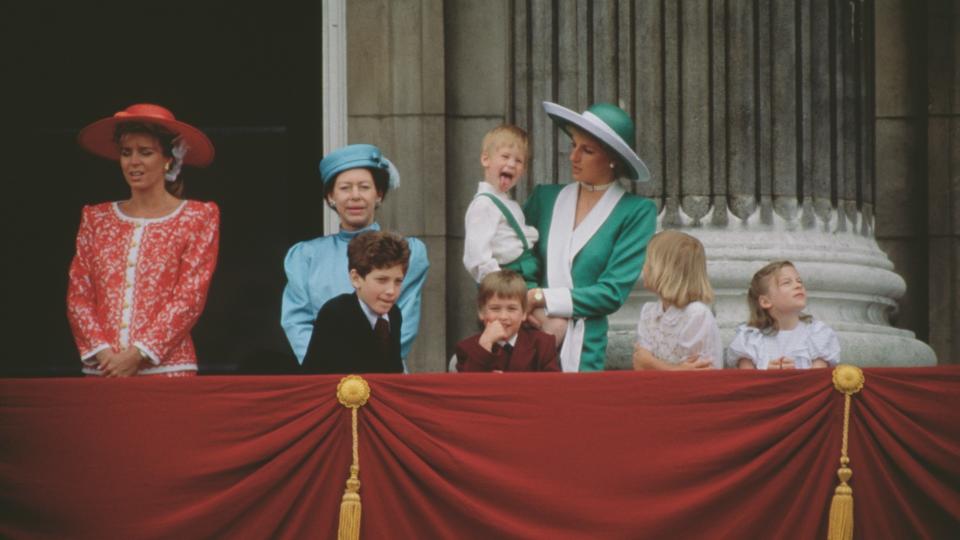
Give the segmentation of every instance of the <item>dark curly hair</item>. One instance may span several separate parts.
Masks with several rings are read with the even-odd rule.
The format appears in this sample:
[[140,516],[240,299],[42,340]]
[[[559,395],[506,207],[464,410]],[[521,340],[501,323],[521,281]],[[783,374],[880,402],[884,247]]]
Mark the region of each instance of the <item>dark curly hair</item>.
[[371,271],[377,269],[387,269],[401,264],[405,274],[407,270],[410,256],[409,244],[403,237],[395,233],[387,231],[369,231],[360,234],[353,238],[348,246],[348,259],[349,269],[356,270],[361,277],[365,277]]

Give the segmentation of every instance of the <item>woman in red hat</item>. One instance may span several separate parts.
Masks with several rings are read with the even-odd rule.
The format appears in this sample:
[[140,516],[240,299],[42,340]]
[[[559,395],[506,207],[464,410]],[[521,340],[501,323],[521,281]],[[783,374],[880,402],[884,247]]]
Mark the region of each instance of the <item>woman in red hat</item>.
[[68,320],[81,357],[84,374],[113,377],[139,375],[181,376],[194,375],[198,367],[190,331],[203,309],[217,257],[219,230],[219,209],[214,203],[180,199],[184,185],[179,175],[182,165],[205,166],[213,161],[214,146],[200,130],[175,119],[170,111],[157,105],[137,104],[83,128],[78,137],[79,145],[94,154],[118,162],[131,192],[128,200],[84,206],[76,242],[76,253],[70,267],[67,301]]

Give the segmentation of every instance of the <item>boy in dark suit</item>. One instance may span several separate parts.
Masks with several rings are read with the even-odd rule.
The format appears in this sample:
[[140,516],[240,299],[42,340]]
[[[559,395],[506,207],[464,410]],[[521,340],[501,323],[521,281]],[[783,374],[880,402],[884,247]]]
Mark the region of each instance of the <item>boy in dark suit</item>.
[[518,274],[510,270],[500,270],[486,275],[480,283],[478,295],[479,317],[485,328],[483,332],[460,341],[456,347],[457,371],[481,371],[494,372],[517,371],[559,371],[555,339],[552,335],[522,325],[526,312],[527,289],[524,279]]
[[347,250],[350,279],[355,291],[332,298],[322,306],[317,316],[302,367],[304,373],[402,373],[404,369],[400,354],[400,333],[402,322],[401,312],[395,304],[398,298],[410,255],[408,244],[401,236],[388,232],[374,231],[359,234],[351,240]]

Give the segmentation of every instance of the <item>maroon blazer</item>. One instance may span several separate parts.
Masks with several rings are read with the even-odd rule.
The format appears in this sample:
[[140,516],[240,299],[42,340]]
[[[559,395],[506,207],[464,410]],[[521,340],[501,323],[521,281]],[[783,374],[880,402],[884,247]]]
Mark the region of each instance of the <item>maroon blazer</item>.
[[504,352],[497,349],[497,354],[485,350],[479,343],[480,333],[459,342],[456,347],[457,370],[461,372],[488,372],[496,370],[506,371],[559,371],[555,337],[542,331],[524,326],[519,331],[514,347],[508,358]]

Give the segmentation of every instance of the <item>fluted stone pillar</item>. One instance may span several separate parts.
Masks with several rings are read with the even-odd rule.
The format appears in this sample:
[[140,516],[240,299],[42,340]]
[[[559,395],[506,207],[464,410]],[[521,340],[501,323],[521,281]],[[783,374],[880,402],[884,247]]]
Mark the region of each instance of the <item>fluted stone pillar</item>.
[[[539,0],[517,0],[514,4],[510,117],[532,133],[534,157],[528,183],[517,195],[522,200],[533,182],[570,182],[566,139],[541,111],[540,102],[548,99],[579,110],[596,101],[616,102],[637,120],[638,151],[650,167],[654,180],[633,190],[658,202],[660,227],[680,228],[701,239],[706,247],[711,280],[718,293],[715,309],[726,344],[732,337],[735,326],[747,318],[745,292],[753,272],[773,259],[794,260],[809,289],[809,312],[831,325],[840,335],[844,360],[864,365],[934,365],[934,352],[909,331],[891,327],[889,318],[906,286],[874,237],[873,8],[872,1],[778,0],[757,3],[750,0],[657,2],[637,1],[552,2]],[[638,288],[625,307],[612,317],[608,364],[627,366],[641,304],[654,297]]]

